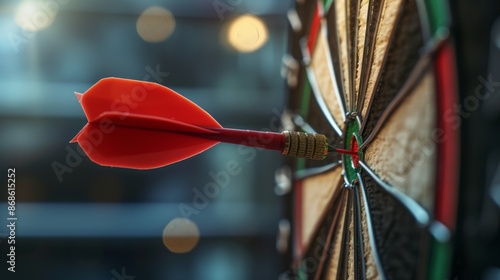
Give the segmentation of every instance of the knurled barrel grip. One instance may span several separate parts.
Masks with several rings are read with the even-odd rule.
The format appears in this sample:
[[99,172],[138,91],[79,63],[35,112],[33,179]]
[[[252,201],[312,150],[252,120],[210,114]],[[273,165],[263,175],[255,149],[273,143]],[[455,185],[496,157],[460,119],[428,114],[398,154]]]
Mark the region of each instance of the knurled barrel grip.
[[321,134],[316,134],[299,132],[291,131],[284,131],[282,132],[285,136],[285,142],[282,154],[295,157],[302,157],[308,159],[319,160],[323,160],[326,156],[328,152],[328,142],[326,136]]

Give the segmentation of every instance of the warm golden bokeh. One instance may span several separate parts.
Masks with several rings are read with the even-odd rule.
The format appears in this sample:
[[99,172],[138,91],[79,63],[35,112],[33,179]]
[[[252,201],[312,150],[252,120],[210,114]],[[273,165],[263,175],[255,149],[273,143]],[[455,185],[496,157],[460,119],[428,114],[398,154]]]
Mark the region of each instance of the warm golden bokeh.
[[175,218],[169,222],[163,231],[163,242],[167,249],[174,253],[188,253],[197,245],[200,238],[200,233],[198,228],[196,224],[192,221],[188,219],[182,218]]
[[229,25],[227,31],[227,40],[231,47],[238,51],[243,52],[251,52],[255,51],[263,46],[267,42],[268,38],[268,31],[266,26],[264,22],[259,18],[255,16],[249,14],[240,16],[232,21]]
[[172,13],[168,10],[164,8],[155,6],[149,8],[142,12],[137,21],[136,26],[137,31],[140,37],[145,41],[155,43],[160,42],[165,40],[171,36],[175,29],[176,24],[175,19]]

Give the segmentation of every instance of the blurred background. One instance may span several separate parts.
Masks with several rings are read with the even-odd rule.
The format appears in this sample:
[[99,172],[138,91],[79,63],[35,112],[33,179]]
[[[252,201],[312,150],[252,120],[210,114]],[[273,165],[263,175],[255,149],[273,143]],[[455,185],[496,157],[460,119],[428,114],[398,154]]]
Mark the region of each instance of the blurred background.
[[[73,92],[84,92],[101,78],[112,76],[157,82],[175,90],[204,108],[226,127],[266,130],[275,130],[284,105],[284,82],[280,75],[281,59],[287,47],[287,27],[286,13],[293,1],[242,0],[142,1],[122,0],[118,1],[36,0],[12,1],[2,0],[0,6],[0,169],[2,181],[7,181],[7,168],[16,168],[16,273],[5,274],[1,279],[220,279],[276,279],[287,265],[275,250],[278,224],[284,208],[280,197],[276,195],[274,174],[282,159],[278,153],[247,149],[244,154],[233,145],[221,144],[195,157],[168,167],[146,171],[101,167],[78,153],[77,145],[68,143],[87,121]],[[229,162],[235,162],[242,172],[229,178],[228,185],[212,198],[199,199],[206,183],[217,182],[212,175],[225,171]],[[7,186],[2,182],[0,210],[0,274],[6,273],[7,236]]]

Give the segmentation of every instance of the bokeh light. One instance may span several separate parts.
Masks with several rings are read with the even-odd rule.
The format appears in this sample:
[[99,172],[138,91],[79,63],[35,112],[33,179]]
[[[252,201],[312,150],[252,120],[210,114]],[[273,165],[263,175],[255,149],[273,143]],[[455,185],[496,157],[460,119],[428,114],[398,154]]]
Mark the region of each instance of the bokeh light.
[[267,42],[268,38],[268,31],[266,26],[264,22],[259,18],[253,15],[246,14],[238,17],[233,20],[229,25],[227,29],[227,40],[231,47],[238,51],[243,52],[252,52],[257,50],[263,46]]
[[197,244],[200,237],[200,233],[198,228],[196,224],[192,221],[188,219],[182,218],[175,218],[169,222],[163,231],[163,243],[171,252],[176,253],[187,253],[191,251]]
[[39,31],[45,29],[50,26],[53,22],[55,18],[58,9],[57,5],[48,6],[41,2],[30,1],[28,0],[20,3],[15,12],[15,21],[18,26],[25,30],[30,32],[34,32]]
[[168,10],[164,8],[156,6],[154,6],[145,10],[139,17],[136,24],[136,28],[139,35],[142,39],[148,42],[155,43],[160,42],[165,40],[171,36],[175,29],[176,24],[175,19],[172,13]]

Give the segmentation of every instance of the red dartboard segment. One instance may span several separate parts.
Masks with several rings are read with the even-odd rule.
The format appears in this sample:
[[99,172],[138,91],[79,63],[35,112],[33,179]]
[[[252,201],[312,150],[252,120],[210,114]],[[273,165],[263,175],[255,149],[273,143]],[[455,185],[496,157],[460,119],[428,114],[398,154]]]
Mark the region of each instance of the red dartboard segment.
[[316,40],[317,39],[321,24],[322,13],[321,9],[321,5],[317,4],[316,5],[314,11],[314,12],[311,25],[309,32],[307,45],[309,53],[312,54],[313,52]]
[[454,229],[456,212],[458,176],[457,172],[459,165],[459,132],[457,128],[453,127],[453,122],[446,118],[448,112],[452,112],[454,104],[458,104],[457,95],[456,78],[453,47],[450,42],[445,42],[439,49],[436,54],[435,61],[435,70],[437,82],[438,113],[438,128],[436,137],[437,141],[437,157],[438,163],[436,172],[437,176],[436,203],[434,212],[436,219],[452,230]]

